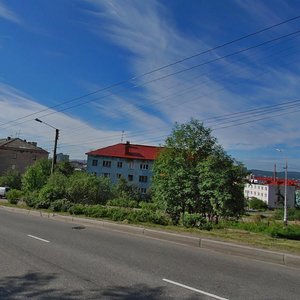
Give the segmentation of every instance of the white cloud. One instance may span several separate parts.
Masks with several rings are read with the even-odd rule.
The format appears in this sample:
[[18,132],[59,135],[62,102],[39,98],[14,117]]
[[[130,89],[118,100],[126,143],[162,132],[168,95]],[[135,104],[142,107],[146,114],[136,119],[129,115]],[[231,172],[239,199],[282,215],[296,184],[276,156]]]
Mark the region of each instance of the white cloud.
[[[299,94],[299,89],[297,85],[299,72],[295,67],[288,69],[276,66],[276,55],[271,46],[267,52],[263,49],[246,53],[242,56],[230,58],[208,66],[204,66],[185,73],[179,74],[144,85],[144,83],[158,77],[166,75],[196,64],[200,64],[217,56],[211,53],[141,78],[137,78],[136,84],[141,86],[137,91],[136,99],[142,98],[142,102],[158,112],[157,117],[161,123],[185,122],[192,117],[202,120],[211,117],[264,106],[268,104],[275,104],[297,98]],[[101,36],[105,36],[114,44],[128,51],[132,54],[128,63],[134,75],[140,74],[177,60],[210,48],[197,36],[190,37],[177,30],[165,7],[155,1],[94,1],[86,0],[92,5],[91,14],[95,17],[90,25],[92,30]],[[297,128],[299,113],[289,114],[287,118],[283,116],[221,130],[214,131],[220,142],[229,150],[242,150],[249,151],[249,156],[254,149],[273,148],[275,144],[288,144],[294,141],[298,143],[300,139]],[[239,5],[252,17],[256,14],[259,20],[267,19],[267,25],[273,24],[282,20],[270,7],[262,3],[256,3],[254,9],[248,9],[254,3],[238,1]],[[113,114],[117,119],[131,104],[126,104],[128,97],[124,96],[119,110],[114,108]],[[151,115],[147,109],[143,107],[144,111],[140,110],[128,117],[143,120],[147,116],[151,121]],[[278,2],[287,12],[289,8],[282,2]],[[216,127],[215,123],[208,123],[212,128]],[[280,56],[281,64],[286,56]],[[274,54],[274,63],[269,59]],[[251,115],[246,121],[255,118]],[[289,62],[288,56],[285,62]],[[218,55],[222,56],[221,50]]]
[[16,23],[21,23],[21,19],[11,10],[5,5],[3,1],[0,1],[0,18],[3,18],[9,21]]

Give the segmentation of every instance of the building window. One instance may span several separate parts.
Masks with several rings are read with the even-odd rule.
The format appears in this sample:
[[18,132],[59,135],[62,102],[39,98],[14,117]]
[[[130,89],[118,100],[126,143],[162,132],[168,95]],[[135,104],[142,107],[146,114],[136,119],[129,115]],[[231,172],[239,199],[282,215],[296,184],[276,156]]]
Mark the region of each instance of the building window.
[[111,165],[111,161],[103,161],[103,167],[109,167],[110,169]]
[[122,175],[123,174],[117,173],[116,175],[117,179],[120,179]]
[[129,162],[129,169],[134,169],[134,162]]
[[140,193],[142,194],[146,194],[146,190],[147,192],[146,188],[139,188]]
[[117,168],[122,168],[122,162],[117,162]]
[[103,173],[103,176],[106,177],[110,177],[110,173]]
[[32,160],[36,160],[36,155],[33,155],[32,158]]
[[94,159],[93,161],[92,159],[92,166],[97,166],[98,164],[98,160]]
[[17,154],[15,153],[12,154],[12,159],[17,159]]
[[139,182],[147,182],[147,178],[148,180],[147,176],[139,176]]
[[148,164],[142,164],[141,162],[140,167],[140,169],[148,169]]
[[133,175],[128,175],[128,181],[133,181]]

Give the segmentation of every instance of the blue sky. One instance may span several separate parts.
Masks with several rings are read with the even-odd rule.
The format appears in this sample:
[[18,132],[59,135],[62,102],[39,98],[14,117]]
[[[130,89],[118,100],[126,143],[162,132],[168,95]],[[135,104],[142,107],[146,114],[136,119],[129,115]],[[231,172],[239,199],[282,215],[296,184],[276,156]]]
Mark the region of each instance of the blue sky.
[[[266,1],[242,0],[206,1],[196,0],[148,1],[63,0],[41,1],[0,0],[0,137],[12,136],[37,141],[39,145],[50,151],[53,146],[54,130],[33,120],[38,118],[60,129],[59,152],[70,154],[71,158],[85,159],[85,152],[119,142],[129,140],[133,143],[156,145],[162,144],[176,121],[182,123],[194,118],[204,121],[205,125],[210,127],[227,152],[250,168],[272,170],[275,162],[278,170],[282,169],[286,157],[291,171],[300,171],[299,146],[300,89],[299,81],[300,67],[300,18],[179,63],[173,63],[200,53],[238,38],[300,15],[300,1]],[[173,65],[144,76],[140,75],[169,64]],[[283,149],[280,154],[275,148]]]

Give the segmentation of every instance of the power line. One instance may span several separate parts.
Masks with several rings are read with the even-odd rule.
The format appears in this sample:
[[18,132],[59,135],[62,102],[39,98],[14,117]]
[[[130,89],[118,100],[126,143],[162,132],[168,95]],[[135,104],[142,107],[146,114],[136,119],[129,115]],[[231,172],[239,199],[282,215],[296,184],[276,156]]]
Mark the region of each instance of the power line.
[[[105,87],[83,95],[79,96],[47,108],[41,110],[13,120],[0,124],[0,126],[6,125],[35,115],[58,107],[62,105],[70,103],[81,99],[95,94],[104,91],[106,91],[126,83],[131,83],[131,81],[138,79],[162,70],[175,65],[194,58],[208,53],[224,47],[231,44],[235,43],[253,36],[257,35],[261,33],[288,23],[300,18],[300,15],[294,17],[272,25],[251,33],[230,41],[198,53],[176,61],[146,72],[136,76],[134,76],[129,79],[120,81]],[[70,109],[79,106],[78,104],[77,106],[73,106],[68,109]],[[89,102],[86,102],[79,105],[87,104]],[[167,75],[171,77],[171,74]],[[65,111],[65,109],[59,111]],[[21,124],[21,122],[16,125]],[[193,68],[198,67],[194,66]]]

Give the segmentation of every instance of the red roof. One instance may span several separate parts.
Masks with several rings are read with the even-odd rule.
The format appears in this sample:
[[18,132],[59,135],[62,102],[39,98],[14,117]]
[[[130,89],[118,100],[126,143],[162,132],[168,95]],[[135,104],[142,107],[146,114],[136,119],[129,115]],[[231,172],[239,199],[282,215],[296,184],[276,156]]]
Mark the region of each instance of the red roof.
[[161,147],[142,145],[138,145],[126,143],[121,143],[102,148],[86,153],[88,155],[98,156],[113,157],[132,159],[151,160],[155,160],[157,157],[159,152],[162,148]]

